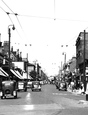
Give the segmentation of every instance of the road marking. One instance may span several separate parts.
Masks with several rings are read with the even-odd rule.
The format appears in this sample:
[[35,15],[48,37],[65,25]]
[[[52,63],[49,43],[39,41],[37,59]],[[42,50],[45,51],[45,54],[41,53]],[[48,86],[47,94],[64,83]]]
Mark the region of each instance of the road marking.
[[23,109],[28,111],[31,110],[40,110],[38,111],[43,110],[53,110],[60,109],[64,109],[61,105],[53,104],[39,104],[35,105],[25,105],[24,104]]
[[28,93],[26,97],[26,98],[30,98],[31,97],[31,93]]
[[[41,111],[45,110],[43,111],[54,110],[60,110],[65,108],[61,105],[59,104],[37,104],[35,105],[14,105],[4,106],[0,106],[0,113],[6,113],[10,112],[13,113],[17,112],[17,113],[29,111]],[[3,112],[3,110],[4,110],[4,111]]]
[[24,105],[23,108],[25,110],[34,110],[34,105]]
[[53,93],[53,95],[66,95],[68,94],[60,93]]

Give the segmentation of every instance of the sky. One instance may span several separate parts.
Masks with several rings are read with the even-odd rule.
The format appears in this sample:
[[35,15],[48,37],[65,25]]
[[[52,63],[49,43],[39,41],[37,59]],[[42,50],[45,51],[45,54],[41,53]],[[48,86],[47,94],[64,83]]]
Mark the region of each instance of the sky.
[[[88,30],[88,14],[87,16],[88,8],[87,0],[0,0],[0,28],[1,38],[0,38],[2,42],[7,41],[8,41],[8,27],[10,27],[10,29],[14,23],[16,29],[14,31],[11,29],[11,47],[12,45],[14,50],[20,49],[18,50],[22,51],[22,55],[25,59],[27,56],[27,52],[28,54],[28,59],[30,63],[34,62],[36,59],[38,64],[39,63],[44,71],[45,71],[47,75],[57,75],[61,66],[61,62],[64,63],[64,55],[62,55],[63,52],[66,53],[66,61],[67,61],[73,57],[71,56],[75,56],[76,52],[76,48],[75,46],[76,40],[80,32],[84,31],[85,28],[87,32]],[[12,13],[17,13],[18,15],[17,16]],[[10,13],[8,16],[6,12]],[[60,46],[64,45],[63,46],[63,47]],[[68,45],[68,47],[65,46]]]

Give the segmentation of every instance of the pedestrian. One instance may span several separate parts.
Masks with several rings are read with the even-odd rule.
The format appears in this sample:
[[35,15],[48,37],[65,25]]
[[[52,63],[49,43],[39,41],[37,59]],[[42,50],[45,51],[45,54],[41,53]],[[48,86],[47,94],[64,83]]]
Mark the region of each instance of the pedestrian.
[[71,89],[73,93],[74,87],[74,81],[72,79],[71,84]]
[[81,84],[81,93],[84,94],[84,85],[82,81]]

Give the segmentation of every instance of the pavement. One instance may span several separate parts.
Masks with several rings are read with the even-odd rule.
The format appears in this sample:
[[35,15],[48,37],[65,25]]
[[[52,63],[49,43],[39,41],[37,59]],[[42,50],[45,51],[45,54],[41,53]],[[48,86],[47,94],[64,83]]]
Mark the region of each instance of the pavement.
[[67,91],[75,95],[77,95],[81,96],[81,95],[85,96],[86,99],[84,100],[80,100],[79,99],[78,104],[82,104],[88,107],[88,94],[86,93],[84,94],[81,89],[77,90],[73,90],[72,92],[72,90],[68,88]]
[[82,90],[81,89],[77,90],[73,90],[73,91],[69,88],[68,87],[67,91],[72,93],[76,95],[82,95],[86,95],[86,93],[84,94]]

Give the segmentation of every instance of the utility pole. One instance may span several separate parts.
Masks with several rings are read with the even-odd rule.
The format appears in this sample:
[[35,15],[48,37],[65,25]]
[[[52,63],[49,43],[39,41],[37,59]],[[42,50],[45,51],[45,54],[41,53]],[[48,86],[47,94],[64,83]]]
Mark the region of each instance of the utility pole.
[[9,80],[10,78],[10,62],[11,64],[10,59],[10,42],[11,32],[10,28],[8,28],[9,40]]
[[11,35],[11,31],[10,26],[12,26],[12,29],[15,30],[15,29],[14,25],[9,25],[8,28],[9,42],[9,80],[10,78],[10,67],[11,63],[10,54],[10,47]]
[[26,66],[27,74],[27,82],[28,80],[28,52],[27,55],[27,62]]
[[85,61],[85,38],[86,36],[85,35],[86,33],[84,29],[84,49],[83,62],[83,75],[84,79],[83,77],[84,87],[84,93],[86,90],[86,79],[85,70],[86,66]]

